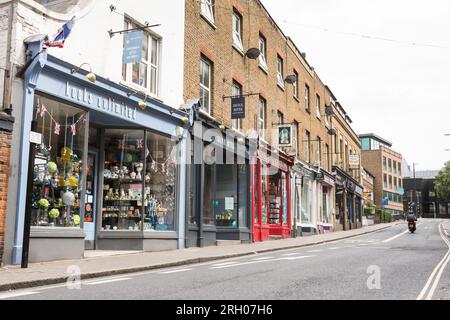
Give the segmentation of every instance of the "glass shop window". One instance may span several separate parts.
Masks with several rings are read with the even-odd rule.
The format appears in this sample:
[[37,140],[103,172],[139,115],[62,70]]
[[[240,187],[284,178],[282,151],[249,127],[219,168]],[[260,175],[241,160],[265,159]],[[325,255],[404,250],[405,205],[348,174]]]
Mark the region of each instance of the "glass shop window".
[[146,146],[146,166],[144,200],[144,231],[175,231],[176,211],[176,193],[178,166],[177,157],[177,143],[168,137],[163,136],[148,132]]
[[268,174],[269,170],[266,164],[262,164],[262,176],[261,174],[262,182],[262,194],[261,203],[262,219],[261,223],[264,224],[268,224],[268,210],[267,206],[268,198],[267,200],[268,182]]
[[276,225],[281,223],[280,219],[281,217],[280,213],[283,208],[283,188],[281,172],[278,173],[269,177],[269,208],[270,224]]
[[207,225],[214,225],[213,204],[215,185],[215,165],[205,165],[204,174],[205,175],[204,180],[204,185],[203,208],[203,223]]
[[217,177],[215,186],[216,186],[214,209],[217,226],[221,226],[237,228],[238,227],[237,214],[238,199],[237,188],[237,165],[217,165],[216,170]]
[[105,133],[105,167],[104,172],[103,219],[102,230],[154,231],[175,231],[177,162],[177,145],[169,138],[141,130],[107,129]]
[[34,177],[33,184],[32,207],[32,226],[41,227],[80,227],[82,213],[81,208],[81,195],[83,183],[83,150],[87,142],[85,133],[87,113],[80,109],[42,97],[36,96],[35,101],[34,119],[38,122],[36,131],[42,135],[42,143],[36,146],[34,162]]
[[104,172],[102,226],[102,230],[121,230],[140,231],[142,226],[142,218],[144,207],[143,203],[144,181],[143,173],[144,169],[144,130],[137,130],[107,129],[105,132],[105,153]]

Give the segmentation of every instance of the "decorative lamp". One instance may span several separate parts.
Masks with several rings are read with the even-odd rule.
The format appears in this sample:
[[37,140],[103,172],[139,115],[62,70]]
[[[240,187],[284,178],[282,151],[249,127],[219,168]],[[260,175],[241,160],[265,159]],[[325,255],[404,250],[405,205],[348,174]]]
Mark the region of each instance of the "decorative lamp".
[[92,72],[92,68],[90,64],[88,63],[82,63],[77,69],[73,69],[71,70],[71,74],[73,74],[79,72],[84,65],[90,66],[89,67],[89,71],[86,76],[86,79],[91,82],[94,83],[96,82],[96,75]]

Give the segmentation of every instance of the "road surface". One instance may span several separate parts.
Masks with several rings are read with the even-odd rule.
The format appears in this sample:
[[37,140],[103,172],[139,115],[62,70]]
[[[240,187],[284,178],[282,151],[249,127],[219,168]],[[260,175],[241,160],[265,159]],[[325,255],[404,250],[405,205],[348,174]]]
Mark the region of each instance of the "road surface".
[[417,233],[409,234],[406,225],[400,225],[374,233],[323,245],[256,255],[207,263],[105,278],[76,281],[66,284],[0,293],[0,299],[67,300],[111,299],[124,300],[170,300],[174,299],[203,300],[272,300],[295,299],[308,300],[312,299],[327,300],[355,299],[359,300],[374,299],[390,300],[443,299],[450,298],[450,239],[445,234],[444,225],[450,226],[441,220],[423,220],[419,222]]

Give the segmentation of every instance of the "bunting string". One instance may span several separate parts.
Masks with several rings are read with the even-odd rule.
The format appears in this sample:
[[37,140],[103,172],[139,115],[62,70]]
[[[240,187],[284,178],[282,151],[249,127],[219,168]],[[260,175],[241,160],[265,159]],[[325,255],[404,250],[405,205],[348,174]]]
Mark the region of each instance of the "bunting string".
[[85,124],[87,120],[85,115],[84,114],[79,117],[79,118],[75,123],[62,125],[57,121],[44,105],[39,103],[38,110],[38,115],[45,120],[45,116],[47,115],[50,117],[51,121],[51,126],[54,125],[54,129],[53,133],[59,136],[62,128],[70,128],[71,132],[73,136],[76,136],[77,132],[77,127],[81,124]]

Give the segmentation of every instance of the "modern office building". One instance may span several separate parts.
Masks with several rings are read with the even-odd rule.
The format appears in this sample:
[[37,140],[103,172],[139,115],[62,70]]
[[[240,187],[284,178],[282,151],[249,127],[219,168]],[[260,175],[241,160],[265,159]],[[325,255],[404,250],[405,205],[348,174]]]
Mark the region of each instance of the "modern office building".
[[403,216],[403,196],[404,192],[402,175],[403,167],[403,158],[401,154],[391,149],[392,143],[374,134],[364,134],[360,136],[362,148],[362,165],[375,176],[374,193],[374,202],[377,207],[383,207],[395,217]]
[[404,178],[404,187],[405,191],[404,200],[404,204],[405,212],[411,209],[418,212],[417,214],[425,218],[437,218],[450,219],[450,204],[444,202],[438,198],[435,189],[435,181],[439,171],[427,170],[429,171],[419,171],[415,173],[415,177],[410,177]]

